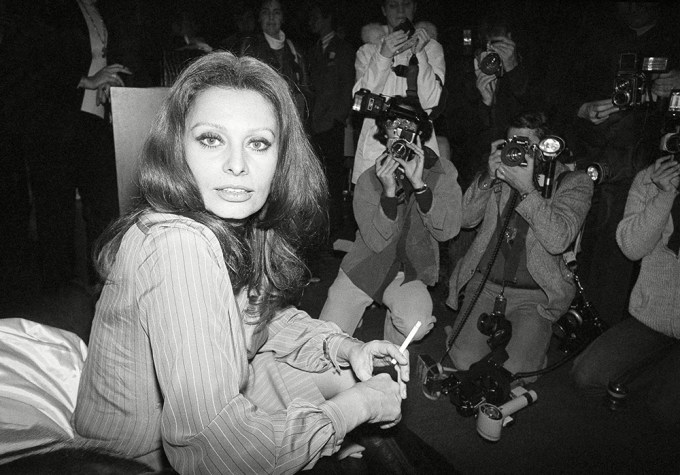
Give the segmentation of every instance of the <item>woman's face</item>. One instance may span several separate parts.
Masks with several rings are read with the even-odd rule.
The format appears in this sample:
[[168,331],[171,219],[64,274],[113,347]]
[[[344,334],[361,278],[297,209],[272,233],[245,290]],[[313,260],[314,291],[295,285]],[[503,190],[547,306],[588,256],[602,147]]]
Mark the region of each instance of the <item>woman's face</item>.
[[390,30],[390,31],[400,24],[403,20],[407,18],[412,21],[414,17],[415,9],[415,2],[412,0],[387,0],[383,3],[382,11],[386,18],[387,24]]
[[250,90],[238,90],[213,87],[200,93],[196,98],[186,118],[184,141],[186,160],[195,178],[207,210],[222,218],[229,219],[243,219],[255,214],[263,207],[269,194],[278,159],[279,129],[273,107],[260,93]]
[[278,37],[283,21],[283,14],[281,5],[278,0],[272,0],[263,3],[259,16],[259,20],[262,31],[273,37]]

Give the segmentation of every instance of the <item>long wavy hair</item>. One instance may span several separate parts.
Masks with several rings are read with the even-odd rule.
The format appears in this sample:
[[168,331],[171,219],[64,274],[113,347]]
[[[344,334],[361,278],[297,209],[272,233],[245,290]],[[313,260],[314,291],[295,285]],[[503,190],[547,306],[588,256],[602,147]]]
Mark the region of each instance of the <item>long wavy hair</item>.
[[[286,82],[274,69],[259,60],[245,56],[239,58],[227,52],[216,52],[201,57],[187,67],[177,79],[156,117],[143,148],[137,180],[140,192],[132,210],[112,224],[99,239],[94,252],[99,272],[104,279],[109,275],[124,235],[145,212],[171,213],[188,217],[208,227],[218,237],[235,294],[245,289],[249,297],[248,315],[257,319],[261,328],[271,320],[278,309],[297,303],[308,278],[308,269],[299,255],[327,232],[327,183],[319,161],[308,140]],[[196,182],[186,160],[183,141],[186,118],[198,95],[211,87],[253,91],[262,95],[271,105],[276,117],[279,129],[278,159],[270,193],[263,207],[258,213],[243,220],[225,220],[207,210]]]

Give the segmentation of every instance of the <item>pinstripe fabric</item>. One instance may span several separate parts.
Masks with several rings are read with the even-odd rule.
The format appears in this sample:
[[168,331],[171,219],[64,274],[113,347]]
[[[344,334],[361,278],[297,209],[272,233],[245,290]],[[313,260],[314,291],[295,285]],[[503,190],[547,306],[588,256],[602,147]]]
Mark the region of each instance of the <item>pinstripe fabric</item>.
[[[149,213],[125,234],[109,281],[104,288],[97,309],[73,421],[76,432],[87,443],[160,467],[163,449],[173,467],[181,473],[291,473],[338,449],[346,432],[346,422],[334,402],[325,401],[310,378],[310,373],[330,370],[341,342],[348,337],[334,324],[315,320],[294,308],[283,310],[269,326],[269,337],[249,363],[246,350],[252,342],[252,326],[243,323],[217,239],[207,228],[185,217]],[[324,357],[324,339],[329,347]]]

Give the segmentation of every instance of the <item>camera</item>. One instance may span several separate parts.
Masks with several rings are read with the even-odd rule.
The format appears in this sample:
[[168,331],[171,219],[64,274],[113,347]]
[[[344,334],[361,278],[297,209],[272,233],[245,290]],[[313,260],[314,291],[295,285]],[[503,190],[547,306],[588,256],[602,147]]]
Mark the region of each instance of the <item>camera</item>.
[[572,272],[574,281],[577,289],[577,293],[569,308],[566,313],[559,318],[552,326],[553,334],[560,343],[559,348],[560,351],[567,354],[572,354],[582,349],[605,331],[608,327],[607,323],[600,319],[597,310],[586,297],[584,289],[577,274]]
[[481,72],[487,75],[494,75],[498,77],[502,76],[503,70],[503,65],[502,60],[499,54],[492,51],[488,51],[486,55],[479,61],[479,68]]
[[662,57],[645,57],[640,64],[637,53],[624,53],[619,56],[619,67],[614,82],[614,91],[612,95],[612,104],[622,109],[627,109],[637,107],[643,104],[645,97],[650,98],[649,89],[651,86],[651,80],[650,73],[666,71],[668,63],[668,58]]
[[676,132],[677,133],[668,133],[663,135],[660,142],[660,150],[667,153],[672,154],[676,154],[680,153],[680,133]]
[[505,347],[509,341],[512,335],[512,328],[511,323],[507,320],[505,316],[506,300],[504,296],[500,295],[495,299],[493,312],[491,314],[483,313],[480,316],[477,323],[477,327],[481,334],[491,337],[487,341],[488,346],[493,349],[500,346]]
[[501,429],[509,424],[512,420],[511,415],[525,407],[536,402],[537,398],[536,392],[532,390],[528,391],[520,386],[518,386],[511,391],[512,399],[501,406],[497,406],[490,403],[482,403],[479,407],[476,426],[478,434],[483,438],[489,441],[495,442],[500,440],[501,433]]
[[533,179],[535,187],[540,190],[543,198],[550,198],[552,195],[555,170],[555,162],[558,156],[564,152],[567,148],[563,139],[554,135],[549,135],[540,140],[539,144],[532,144],[530,140],[526,137],[520,136],[514,136],[499,147],[501,150],[501,162],[507,166],[513,167],[518,166],[526,166],[525,155],[529,154],[534,160],[534,172]]
[[557,136],[546,136],[537,145],[532,143],[527,137],[519,136],[514,136],[500,146],[501,150],[501,160],[503,164],[510,167],[526,165],[525,155],[529,154],[536,160],[547,162],[554,160],[566,149],[564,140]]
[[417,102],[400,96],[390,97],[372,93],[366,89],[361,89],[354,94],[353,110],[357,112],[372,118],[390,121],[396,132],[397,138],[389,141],[388,146],[389,151],[394,157],[408,161],[412,159],[414,155],[412,150],[408,147],[406,143],[414,143],[416,138],[419,134],[423,123],[429,119]]

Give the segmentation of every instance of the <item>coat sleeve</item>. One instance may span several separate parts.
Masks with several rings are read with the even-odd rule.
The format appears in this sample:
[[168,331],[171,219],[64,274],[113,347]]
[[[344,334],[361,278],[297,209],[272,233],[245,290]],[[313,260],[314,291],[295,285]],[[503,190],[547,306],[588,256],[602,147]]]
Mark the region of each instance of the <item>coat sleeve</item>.
[[632,260],[639,260],[651,253],[661,238],[669,219],[676,193],[662,192],[649,179],[650,169],[646,169],[637,174],[629,191],[623,218],[617,226],[616,239],[619,246],[626,257]]
[[362,174],[357,182],[353,204],[353,208],[359,231],[365,243],[371,251],[378,253],[399,237],[402,227],[402,220],[398,219],[392,220],[385,214],[380,203],[382,187],[375,174],[375,170],[372,166]]
[[363,44],[356,53],[355,64],[356,80],[352,92],[354,94],[360,89],[365,88],[376,94],[381,94],[388,78],[391,73],[391,59],[383,56],[379,53],[379,48],[373,44]]
[[179,473],[294,473],[322,455],[329,455],[338,447],[346,432],[346,423],[337,406],[329,400],[318,407],[296,400],[287,409],[274,413],[265,413],[253,405],[241,392],[248,379],[248,366],[243,326],[222,256],[216,254],[204,235],[192,229],[168,227],[151,233],[146,258],[142,261],[138,274],[140,285],[139,302],[154,357],[154,365],[163,401],[161,431],[164,447],[170,462]]
[[593,182],[584,171],[568,172],[554,193],[553,199],[544,199],[537,191],[529,194],[524,200],[517,205],[516,211],[527,220],[537,239],[548,252],[554,255],[560,254],[566,251],[576,238],[590,208],[593,191]]
[[419,213],[426,228],[435,239],[441,242],[451,239],[459,233],[462,219],[462,192],[457,180],[457,171],[454,165],[448,161],[440,160],[440,163],[444,170],[444,173],[437,182],[433,194],[433,198],[432,205],[427,213]]

